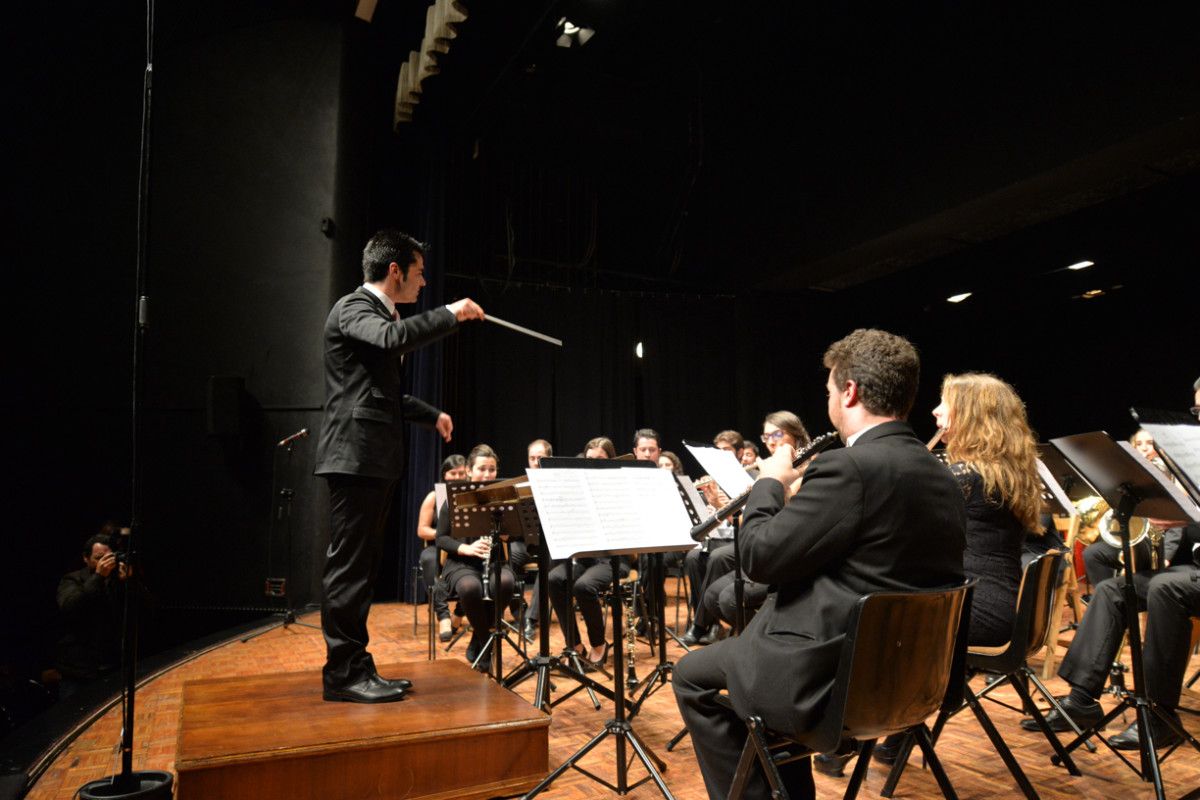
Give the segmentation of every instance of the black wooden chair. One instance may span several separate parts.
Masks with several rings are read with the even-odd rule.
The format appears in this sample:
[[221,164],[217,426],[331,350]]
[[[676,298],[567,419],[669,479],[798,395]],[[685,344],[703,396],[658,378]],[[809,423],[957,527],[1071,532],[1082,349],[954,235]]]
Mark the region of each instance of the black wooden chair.
[[[1026,681],[1032,682],[1041,694],[1069,720],[1055,699],[1027,664],[1027,659],[1038,652],[1043,646],[1052,611],[1059,598],[1058,572],[1063,558],[1062,551],[1052,550],[1030,561],[1025,568],[1018,596],[1012,634],[1006,644],[990,647],[968,647],[966,663],[968,676],[964,682],[961,701],[953,707],[943,709],[933,727],[932,738],[935,743],[948,719],[966,708],[970,708],[1025,796],[1031,800],[1037,800],[1038,795],[979,700],[988,699],[1019,713],[1029,713],[1069,772],[1077,776],[1081,774],[1031,698]],[[911,748],[911,741],[906,741],[901,746],[882,793],[883,797],[891,797],[903,771]],[[1022,701],[1023,708],[1009,706],[989,696],[995,688],[1006,683],[1012,686]],[[993,676],[978,695],[970,688],[969,679],[980,672]]]
[[787,799],[778,766],[836,748],[843,739],[857,740],[857,762],[844,797],[857,797],[878,738],[910,731],[921,747],[946,799],[953,800],[957,797],[935,754],[925,719],[962,696],[965,632],[973,581],[952,588],[904,592],[879,592],[864,596],[855,605],[829,703],[818,728],[794,737],[766,729],[757,715],[746,719],[748,734],[729,793],[730,800],[740,799],[757,760],[775,798]]

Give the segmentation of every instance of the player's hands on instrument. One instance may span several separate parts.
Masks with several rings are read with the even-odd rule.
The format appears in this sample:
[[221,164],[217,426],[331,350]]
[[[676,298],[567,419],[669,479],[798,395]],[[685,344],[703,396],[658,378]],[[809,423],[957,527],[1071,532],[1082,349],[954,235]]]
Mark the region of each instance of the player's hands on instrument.
[[451,416],[442,411],[439,415],[435,424],[436,429],[446,442],[450,442],[453,429],[453,422]]
[[464,298],[449,304],[448,307],[455,315],[459,322],[474,319],[483,320],[485,317],[483,309],[476,303],[468,298]]
[[479,539],[469,544],[465,545],[462,551],[462,555],[472,556],[483,559],[487,558],[490,552],[490,542],[486,539]]
[[772,455],[761,462],[759,474],[759,478],[772,478],[781,482],[786,487],[794,483],[800,476],[800,471],[791,466],[795,455],[793,447],[786,443],[780,443]]

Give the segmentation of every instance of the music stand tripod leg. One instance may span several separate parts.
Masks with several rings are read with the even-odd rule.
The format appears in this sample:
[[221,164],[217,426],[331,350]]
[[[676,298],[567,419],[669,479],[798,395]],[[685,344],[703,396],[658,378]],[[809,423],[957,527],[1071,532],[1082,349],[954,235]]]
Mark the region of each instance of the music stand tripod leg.
[[[540,793],[569,768],[574,768],[590,778],[607,786],[621,795],[627,794],[631,789],[648,779],[652,779],[667,800],[674,800],[659,771],[665,770],[665,764],[650,752],[637,736],[626,716],[624,674],[620,668],[614,670],[614,695],[615,717],[607,722],[603,730],[557,768],[532,790],[523,797],[527,800]],[[616,738],[616,762],[617,784],[613,785],[577,766],[579,760],[610,734]],[[614,645],[613,650],[615,663],[620,664],[623,657],[623,612],[620,585],[619,559],[613,555],[610,559],[612,570],[612,592],[610,598]],[[625,746],[627,742],[632,746],[635,754],[646,769],[649,777],[630,786],[628,782]]]

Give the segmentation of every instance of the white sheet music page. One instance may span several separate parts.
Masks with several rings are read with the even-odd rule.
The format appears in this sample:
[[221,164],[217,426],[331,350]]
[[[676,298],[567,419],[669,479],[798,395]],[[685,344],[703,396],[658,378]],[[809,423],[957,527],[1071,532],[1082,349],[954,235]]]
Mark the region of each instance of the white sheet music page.
[[709,476],[713,478],[728,497],[735,498],[750,489],[754,481],[733,453],[716,447],[709,447],[686,444],[686,448],[697,460]]
[[1183,472],[1186,477],[1194,484],[1200,484],[1200,425],[1180,425],[1143,423],[1143,427],[1153,436],[1157,447],[1167,455]]
[[691,524],[671,474],[665,470],[638,468],[619,469],[549,469],[527,470],[544,535],[552,559],[615,553],[647,552],[691,549],[694,545],[689,533]]

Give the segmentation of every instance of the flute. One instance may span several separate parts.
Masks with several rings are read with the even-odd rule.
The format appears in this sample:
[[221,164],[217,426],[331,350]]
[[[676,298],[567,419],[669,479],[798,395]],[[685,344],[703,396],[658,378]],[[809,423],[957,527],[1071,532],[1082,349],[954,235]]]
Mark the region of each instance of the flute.
[[[718,510],[710,517],[692,528],[690,534],[694,541],[701,542],[711,530],[718,526],[722,520],[726,519],[745,505],[751,490],[747,490]],[[840,442],[839,436],[836,431],[830,431],[815,438],[793,458],[792,467],[797,468],[812,457]]]
[[937,445],[941,440],[945,432],[945,428],[939,427],[936,430],[935,434],[929,441],[926,446],[928,451],[932,452]]

